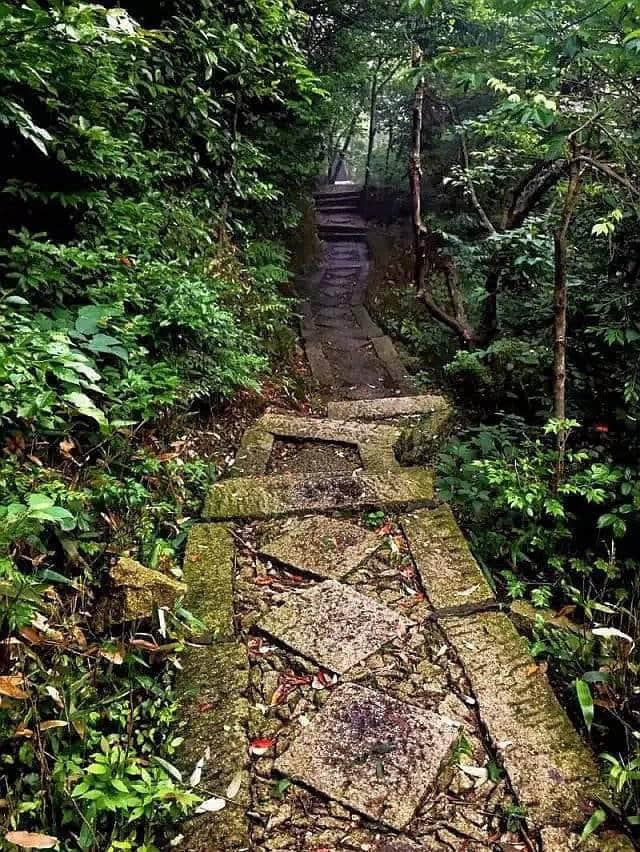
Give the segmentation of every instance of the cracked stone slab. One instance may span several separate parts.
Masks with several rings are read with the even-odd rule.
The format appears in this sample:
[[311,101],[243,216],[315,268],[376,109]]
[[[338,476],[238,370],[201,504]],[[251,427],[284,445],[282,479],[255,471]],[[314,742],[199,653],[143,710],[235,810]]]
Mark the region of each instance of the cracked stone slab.
[[436,610],[483,603],[494,599],[493,592],[471,552],[465,538],[448,506],[442,505],[434,509],[420,510],[402,519],[402,527],[427,596]]
[[283,596],[281,605],[273,608],[257,623],[258,628],[323,667],[338,674],[343,674],[373,653],[385,643],[405,633],[412,624],[410,620],[372,599],[334,580],[326,580],[322,583]]
[[443,409],[450,409],[450,405],[443,396],[426,394],[417,396],[391,397],[376,400],[342,401],[333,401],[328,403],[328,416],[333,419],[352,420],[383,420],[412,415],[427,415]]
[[334,475],[282,474],[260,477],[240,477],[223,480],[213,485],[206,498],[203,517],[210,520],[223,520],[277,517],[329,511],[348,507],[356,509],[368,507],[390,509],[400,508],[409,509],[433,505],[435,499],[434,472],[421,466],[378,473],[359,470],[350,475]]
[[321,516],[290,521],[279,536],[260,550],[262,554],[301,571],[322,577],[340,579],[355,569],[380,546],[381,540],[375,533],[349,522]]
[[541,830],[541,835],[543,852],[584,852],[631,852],[635,847],[629,838],[614,831],[600,831],[586,840],[581,842],[578,832],[568,838],[566,832],[553,828],[545,828]]
[[572,832],[581,830],[597,799],[608,797],[599,779],[599,770],[593,755],[580,738],[557,699],[546,677],[534,663],[524,639],[519,635],[508,617],[498,613],[483,613],[461,618],[447,619],[439,622],[455,649],[473,688],[481,719],[502,760],[506,773],[521,804],[526,808],[532,824],[537,828],[550,827],[557,829],[553,834],[557,839],[564,833],[566,849]]
[[391,838],[383,838],[375,847],[375,852],[426,852],[425,848],[404,837],[393,837]]
[[434,785],[443,762],[448,756],[458,736],[458,729],[450,720],[365,687],[354,684],[344,684],[335,690],[323,709],[276,762],[275,767],[278,772],[314,788],[334,800],[377,821],[399,830],[409,823],[423,798]]

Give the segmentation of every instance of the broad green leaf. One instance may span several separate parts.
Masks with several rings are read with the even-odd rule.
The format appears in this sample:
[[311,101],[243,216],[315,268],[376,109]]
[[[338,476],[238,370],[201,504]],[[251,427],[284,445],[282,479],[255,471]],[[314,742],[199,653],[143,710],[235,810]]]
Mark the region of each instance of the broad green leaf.
[[578,700],[580,707],[587,728],[590,732],[594,717],[594,706],[590,688],[587,682],[581,679],[577,679],[575,683]]

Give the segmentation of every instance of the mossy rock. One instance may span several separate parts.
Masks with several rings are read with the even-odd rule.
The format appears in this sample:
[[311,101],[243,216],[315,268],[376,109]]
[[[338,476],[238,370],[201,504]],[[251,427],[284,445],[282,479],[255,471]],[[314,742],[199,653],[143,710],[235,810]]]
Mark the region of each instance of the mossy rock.
[[132,558],[122,556],[108,572],[107,594],[99,600],[94,620],[97,629],[103,630],[112,625],[151,618],[157,609],[163,607],[173,607],[178,599],[182,598],[186,593],[187,589],[186,585],[163,573],[146,567]]

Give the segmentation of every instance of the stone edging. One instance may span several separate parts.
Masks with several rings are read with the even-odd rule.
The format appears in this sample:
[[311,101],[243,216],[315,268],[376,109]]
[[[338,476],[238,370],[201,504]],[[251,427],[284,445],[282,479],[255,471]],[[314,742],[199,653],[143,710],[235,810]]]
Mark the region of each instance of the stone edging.
[[249,705],[245,696],[248,687],[249,661],[244,643],[236,641],[233,625],[233,587],[234,543],[228,527],[222,524],[201,524],[191,528],[186,551],[184,573],[189,588],[184,605],[205,624],[204,644],[190,644],[181,658],[182,668],[177,677],[176,691],[180,699],[180,717],[185,739],[181,756],[181,767],[186,778],[190,776],[198,760],[205,759],[200,782],[203,798],[224,794],[233,780],[241,783],[238,792],[222,811],[214,813],[192,814],[181,826],[184,837],[180,847],[193,852],[241,852],[249,849],[249,833],[246,812],[250,804],[250,765],[248,743]]

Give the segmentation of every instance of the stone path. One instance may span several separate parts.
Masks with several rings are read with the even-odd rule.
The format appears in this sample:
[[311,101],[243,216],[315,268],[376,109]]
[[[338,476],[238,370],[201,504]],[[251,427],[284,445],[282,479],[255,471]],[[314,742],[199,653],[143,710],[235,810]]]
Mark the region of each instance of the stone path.
[[366,399],[391,396],[394,392],[410,390],[406,373],[392,342],[371,319],[364,305],[367,284],[368,258],[365,223],[359,212],[360,189],[352,185],[341,183],[316,195],[319,237],[324,240],[325,256],[316,274],[303,283],[302,336],[312,372],[320,384],[334,389],[345,399]]
[[[598,801],[606,797],[594,758],[575,731],[508,614],[495,599],[448,507],[438,502],[431,470],[401,466],[394,452],[405,428],[419,421],[435,435],[449,416],[447,401],[437,396],[396,396],[402,388],[369,337],[370,327],[362,312],[366,250],[364,224],[355,214],[355,191],[322,197],[321,232],[327,239],[327,262],[308,295],[305,340],[311,364],[315,357],[333,393],[325,419],[266,414],[247,429],[230,476],[211,487],[202,522],[191,530],[185,560],[188,607],[205,625],[200,637],[189,649],[179,681],[185,723],[185,774],[204,759],[202,787],[224,808],[195,815],[184,824],[180,848],[195,852],[225,852],[287,850],[385,852],[518,852],[562,852],[577,848],[579,832]],[[611,831],[600,833],[579,849],[621,852],[633,848],[626,838]]]

